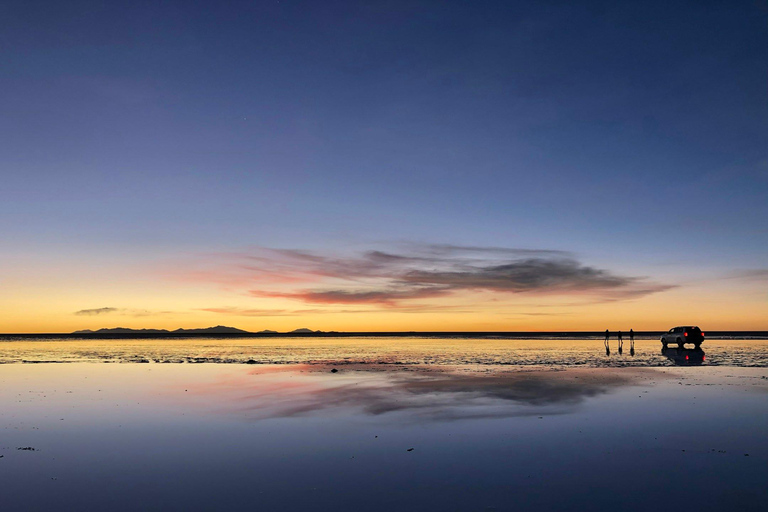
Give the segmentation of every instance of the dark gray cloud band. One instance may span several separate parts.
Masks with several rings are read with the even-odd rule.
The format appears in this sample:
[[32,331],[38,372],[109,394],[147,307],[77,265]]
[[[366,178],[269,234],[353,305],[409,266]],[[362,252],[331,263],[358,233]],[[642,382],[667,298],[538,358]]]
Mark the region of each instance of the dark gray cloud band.
[[254,289],[250,291],[252,296],[287,298],[314,304],[374,304],[395,307],[406,301],[447,296],[463,291],[480,291],[500,293],[531,294],[589,295],[592,299],[603,302],[632,299],[667,290],[675,286],[655,283],[644,277],[622,275],[583,264],[568,252],[547,250],[470,247],[447,245],[411,246],[409,252],[367,251],[356,257],[334,258],[299,250],[271,250],[250,259],[253,270],[272,276],[282,272],[288,282],[292,275],[314,276],[341,282],[345,286],[281,291]]
[[74,315],[81,316],[97,316],[109,314],[114,314],[138,317],[172,314],[172,311],[152,311],[144,309],[117,308],[113,307],[101,307],[103,308],[84,309],[74,312]]
[[74,314],[80,316],[94,316],[112,313],[119,311],[121,311],[117,308],[111,307],[101,307],[103,308],[86,309],[80,310],[75,312]]

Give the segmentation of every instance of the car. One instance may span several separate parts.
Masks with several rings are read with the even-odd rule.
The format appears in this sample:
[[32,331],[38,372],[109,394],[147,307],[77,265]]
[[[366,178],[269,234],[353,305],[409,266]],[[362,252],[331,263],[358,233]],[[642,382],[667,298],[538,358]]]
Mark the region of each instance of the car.
[[704,334],[698,326],[679,326],[671,329],[661,336],[661,342],[664,348],[671,343],[676,344],[681,348],[687,343],[691,343],[698,349],[704,340]]

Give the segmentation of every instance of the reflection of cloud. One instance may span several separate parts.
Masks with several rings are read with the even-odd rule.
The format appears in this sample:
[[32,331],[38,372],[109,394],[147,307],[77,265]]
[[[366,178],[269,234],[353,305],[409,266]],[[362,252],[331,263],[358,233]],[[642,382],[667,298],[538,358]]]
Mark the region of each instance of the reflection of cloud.
[[616,388],[634,383],[633,376],[627,373],[574,371],[564,372],[514,372],[489,375],[443,373],[425,375],[400,372],[355,372],[351,374],[304,374],[294,371],[265,372],[266,368],[253,370],[250,375],[200,388],[197,393],[216,394],[218,403],[226,403],[241,413],[258,418],[287,417],[318,414],[342,408],[350,408],[375,416],[394,414],[405,415],[405,420],[448,420],[569,413],[587,398],[605,394]]

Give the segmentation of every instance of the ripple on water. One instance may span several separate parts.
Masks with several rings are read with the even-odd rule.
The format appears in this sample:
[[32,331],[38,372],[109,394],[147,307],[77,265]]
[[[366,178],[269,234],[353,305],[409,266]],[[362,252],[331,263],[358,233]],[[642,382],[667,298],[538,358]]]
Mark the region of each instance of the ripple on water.
[[[625,342],[623,354],[618,354],[614,342],[610,355],[606,355],[602,340],[587,339],[565,340],[530,339],[526,340],[492,339],[359,337],[355,338],[300,338],[156,339],[96,339],[82,340],[60,339],[13,339],[0,342],[0,363],[81,362],[143,363],[318,364],[467,365],[563,366],[568,367],[631,367],[670,366],[685,362],[684,357],[675,358],[662,354],[658,340],[637,340],[634,355],[629,354],[629,344]],[[715,366],[768,367],[768,340],[708,340],[704,346],[706,357],[702,364]]]

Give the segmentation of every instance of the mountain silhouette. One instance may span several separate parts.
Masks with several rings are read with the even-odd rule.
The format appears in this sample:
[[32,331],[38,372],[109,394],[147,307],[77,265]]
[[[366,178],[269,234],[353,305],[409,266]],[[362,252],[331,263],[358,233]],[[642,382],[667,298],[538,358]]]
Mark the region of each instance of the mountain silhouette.
[[115,328],[103,328],[95,331],[87,329],[75,331],[71,334],[145,334],[149,335],[156,334],[160,335],[165,334],[209,334],[213,335],[218,334],[250,334],[250,332],[232,327],[223,326],[219,325],[214,327],[191,329],[185,329],[181,328],[171,331],[164,329],[135,329],[119,327]]

